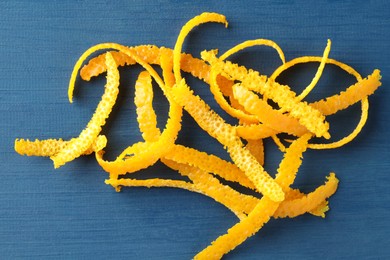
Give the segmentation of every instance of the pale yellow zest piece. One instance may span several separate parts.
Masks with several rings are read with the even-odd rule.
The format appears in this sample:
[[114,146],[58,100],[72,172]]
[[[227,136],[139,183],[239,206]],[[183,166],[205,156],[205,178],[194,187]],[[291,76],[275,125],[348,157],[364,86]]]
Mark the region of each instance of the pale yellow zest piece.
[[259,230],[260,230],[265,223],[267,223],[279,205],[279,203],[273,201],[266,197],[260,200],[260,201],[246,218],[242,220],[228,230],[226,234],[219,237],[214,241],[213,241],[211,245],[207,247],[195,256],[194,259],[200,259],[198,260],[209,259],[221,259],[223,255],[224,255],[245,241],[249,237],[255,234]]
[[[51,139],[39,140],[37,139],[33,141],[22,139],[15,139],[15,151],[21,155],[32,156],[36,156],[47,157],[56,155],[60,151],[65,148],[68,143],[74,139],[68,141],[61,139]],[[92,153],[101,149],[106,146],[107,140],[104,135],[99,135],[91,147],[84,152],[83,155],[88,155]]]
[[142,136],[145,141],[157,141],[160,135],[160,129],[157,128],[157,117],[152,107],[153,95],[152,83],[152,79],[150,75],[147,71],[144,71],[139,74],[135,86],[135,93],[134,102],[136,106],[137,119],[138,123]]
[[232,159],[239,168],[244,171],[246,175],[253,183],[258,191],[276,201],[281,201],[284,199],[284,195],[281,189],[275,182],[266,172],[249,151],[243,147],[244,145],[235,133],[235,128],[228,124],[218,115],[213,111],[210,108],[199,96],[195,96],[185,83],[183,79],[180,85],[176,86],[172,89],[174,98],[176,102],[184,107],[196,121],[200,127],[210,135],[218,140],[221,144],[225,146]]
[[22,139],[16,139],[15,142],[15,151],[21,155],[34,156],[41,156],[45,157],[54,155],[56,154],[66,146],[69,141],[65,141],[62,139],[51,139],[41,140],[35,139],[37,140],[33,141]]
[[308,142],[312,135],[310,134],[305,134],[296,140],[287,148],[285,153],[283,159],[280,164],[275,179],[282,188],[284,192],[290,192],[290,186],[294,181],[299,168],[302,162],[302,154],[306,151]]
[[57,168],[78,157],[84,153],[93,143],[101,131],[102,127],[105,123],[115,103],[119,90],[119,73],[115,61],[110,53],[106,53],[106,65],[108,69],[107,74],[107,82],[105,86],[105,91],[91,119],[84,130],[80,134],[79,136],[71,141],[57,154],[51,157],[54,163],[54,167]]
[[212,65],[224,71],[224,76],[226,76],[230,79],[239,80],[243,86],[251,90],[253,90],[271,99],[279,105],[283,109],[289,112],[289,115],[295,118],[310,131],[314,133],[318,137],[324,137],[329,140],[330,136],[328,132],[329,124],[325,121],[325,117],[317,110],[309,106],[306,102],[297,100],[296,95],[288,86],[279,84],[270,78],[261,75],[256,71],[252,70],[248,70],[244,67],[227,61],[222,61],[215,56],[215,52],[211,51],[204,51],[202,54],[202,59],[206,60]]
[[228,25],[228,23],[225,16],[217,13],[209,13],[205,12],[189,20],[182,28],[178,36],[174,47],[173,54],[173,68],[175,79],[177,84],[182,80],[180,71],[181,69],[181,51],[183,43],[186,37],[191,30],[195,27],[201,24],[211,22],[224,23],[226,28]]

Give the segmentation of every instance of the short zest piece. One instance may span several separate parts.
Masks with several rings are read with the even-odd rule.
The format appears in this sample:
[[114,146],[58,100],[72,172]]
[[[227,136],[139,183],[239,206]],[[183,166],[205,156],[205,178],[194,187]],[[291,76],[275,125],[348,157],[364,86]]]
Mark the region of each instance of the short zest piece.
[[[329,209],[329,197],[335,193],[339,182],[334,173],[329,174],[326,182],[308,194],[304,194],[297,188],[291,188],[302,162],[302,155],[308,149],[333,149],[347,144],[357,136],[367,121],[369,104],[368,99],[381,85],[381,77],[379,69],[364,78],[350,66],[329,57],[331,43],[329,39],[322,56],[303,56],[287,61],[281,47],[271,40],[265,39],[248,40],[235,45],[217,58],[217,49],[202,51],[200,59],[182,51],[183,44],[188,34],[199,25],[212,22],[228,25],[225,15],[215,13],[203,13],[189,20],[182,28],[172,49],[153,45],[125,46],[115,43],[101,43],[87,49],[76,62],[71,75],[68,90],[69,101],[73,102],[73,93],[78,73],[86,81],[107,71],[107,80],[104,93],[90,121],[78,137],[66,141],[61,138],[41,140],[15,139],[15,151],[22,155],[51,157],[56,169],[82,155],[95,154],[96,162],[110,174],[106,182],[118,191],[123,187],[173,187],[203,194],[222,204],[237,216],[239,221],[207,247],[196,255],[194,259],[219,259],[258,231],[272,218],[295,217],[307,213],[323,218]],[[129,145],[112,161],[107,161],[103,157],[108,140],[101,132],[116,102],[119,91],[119,66],[141,65],[143,69],[136,79],[134,101],[136,109],[138,127],[144,140]],[[230,161],[183,144],[176,143],[181,128],[183,110],[187,111],[199,127],[220,143],[230,156]],[[246,48],[257,45],[269,46],[276,51],[282,63],[269,77],[259,72],[227,60],[232,55]],[[334,65],[355,77],[357,82],[339,93],[312,103],[305,101],[305,97],[315,89],[327,63]],[[312,137],[330,139],[328,117],[359,102],[362,109],[360,121],[352,132],[342,139],[328,143],[311,143]],[[301,93],[297,93],[287,85],[280,84],[277,80],[282,73],[295,65],[309,62],[318,62],[319,66],[312,80]],[[238,123],[230,123],[199,96],[194,94],[194,90],[186,81],[188,75],[201,79],[209,88],[217,105]],[[152,82],[157,84],[165,96],[169,108],[167,121],[163,129],[157,128],[158,114],[153,108],[154,88]],[[129,174],[147,168],[156,163],[163,163],[179,175],[158,178],[131,178]],[[283,156],[274,178],[266,172],[267,162],[266,138],[276,144]],[[87,61],[88,57],[98,51],[103,52]],[[184,76],[183,72],[190,73]]]

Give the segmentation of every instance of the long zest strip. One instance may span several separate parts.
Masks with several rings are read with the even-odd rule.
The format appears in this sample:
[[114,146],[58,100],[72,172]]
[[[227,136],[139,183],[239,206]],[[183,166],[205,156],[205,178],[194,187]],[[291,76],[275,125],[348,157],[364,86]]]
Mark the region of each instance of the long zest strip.
[[177,84],[182,80],[180,71],[181,69],[180,65],[181,63],[181,51],[183,43],[186,37],[191,30],[195,27],[203,23],[213,22],[224,23],[227,28],[228,24],[226,20],[226,17],[220,14],[216,13],[203,13],[197,16],[196,16],[188,21],[182,28],[177,38],[173,52],[174,59],[173,64],[173,69],[175,77],[176,83]]
[[180,86],[173,87],[173,93],[175,100],[187,110],[199,125],[202,128],[226,147],[232,159],[240,169],[244,171],[248,178],[252,181],[256,188],[266,196],[269,196],[272,200],[281,201],[284,199],[284,194],[280,188],[269,175],[265,172],[263,168],[256,160],[250,152],[244,148],[242,143],[235,133],[235,128],[224,122],[225,121],[209,108],[199,96],[195,96],[182,79]]
[[[22,139],[16,139],[14,147],[15,151],[21,155],[32,156],[49,157],[58,154],[61,150],[65,148],[72,139],[69,141],[64,140],[61,138],[57,139],[51,139],[39,140],[37,139],[33,141]],[[93,144],[82,155],[88,155],[94,152],[94,151],[98,151],[102,149],[106,146],[107,140],[104,135],[99,135]]]
[[[272,201],[270,198],[264,196],[251,212],[249,213],[248,217],[242,220],[227,231],[227,234],[220,236],[209,246],[195,256],[195,259],[220,259],[225,254],[232,250],[243,242],[249,237],[255,234],[273,215],[279,206],[281,202]],[[301,153],[295,153],[295,150],[303,152],[311,135],[308,134],[296,140],[286,152],[285,156],[278,169],[278,173],[275,179],[278,184],[286,191],[295,179],[296,172],[301,162]]]
[[57,168],[74,159],[81,155],[89,148],[100,133],[103,125],[104,125],[115,103],[119,90],[119,73],[115,61],[110,53],[106,53],[106,65],[108,69],[107,74],[107,83],[105,87],[105,91],[100,102],[99,103],[94,114],[84,130],[80,134],[78,137],[72,140],[62,149],[55,155],[50,157],[54,163],[54,167]]

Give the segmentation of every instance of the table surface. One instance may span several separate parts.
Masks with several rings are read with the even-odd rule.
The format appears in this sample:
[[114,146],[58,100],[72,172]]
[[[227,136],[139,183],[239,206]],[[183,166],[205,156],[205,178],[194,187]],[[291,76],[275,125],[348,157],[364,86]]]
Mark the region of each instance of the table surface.
[[[119,194],[103,182],[108,176],[97,164],[93,156],[83,156],[58,169],[54,169],[50,158],[18,156],[13,147],[15,138],[70,138],[78,135],[90,118],[103,92],[104,77],[99,77],[89,82],[77,81],[74,104],[68,104],[67,85],[74,63],[87,48],[100,42],[115,42],[127,45],[152,44],[173,48],[181,26],[192,17],[206,11],[223,13],[229,21],[229,29],[217,24],[203,25],[193,31],[185,41],[184,50],[198,57],[201,50],[218,48],[222,52],[247,39],[268,38],[278,43],[285,53],[287,60],[304,55],[322,55],[327,39],[333,40],[330,57],[348,63],[365,77],[377,68],[381,70],[383,86],[370,99],[369,119],[362,132],[354,141],[339,149],[320,151],[309,150],[305,155],[295,186],[308,193],[322,183],[329,172],[335,172],[340,180],[339,190],[330,200],[330,209],[325,219],[305,215],[292,219],[272,219],[259,232],[226,256],[226,259],[309,259],[313,258],[390,259],[390,200],[389,188],[390,180],[389,140],[387,136],[390,125],[389,50],[390,5],[388,1],[317,1],[309,4],[298,1],[133,1],[107,1],[0,1],[0,166],[0,254],[2,259],[108,259],[189,259],[239,220],[223,206],[202,195],[172,188],[125,188]],[[140,67],[121,69],[121,97],[104,131],[108,137],[107,158],[113,158],[128,145],[141,139],[135,120],[134,106],[131,101],[135,79]],[[193,147],[228,158],[221,145],[200,131],[190,117],[185,114],[178,142]],[[255,47],[235,55],[232,60],[269,74],[281,63],[271,48]],[[307,98],[311,100],[341,91],[354,81],[344,71],[328,65],[318,85]],[[348,133],[357,123],[359,116],[359,105],[355,105],[331,119],[332,138],[337,139]],[[308,83],[319,64],[310,64],[291,71],[281,78],[298,91]],[[280,154],[271,141],[266,140],[266,168],[270,173],[274,172],[280,160]],[[169,176],[173,173],[159,163],[134,176]],[[207,102],[212,102],[211,94],[199,81],[189,79],[190,84]],[[166,116],[163,97],[156,94],[156,104],[160,109],[158,113],[161,118]]]

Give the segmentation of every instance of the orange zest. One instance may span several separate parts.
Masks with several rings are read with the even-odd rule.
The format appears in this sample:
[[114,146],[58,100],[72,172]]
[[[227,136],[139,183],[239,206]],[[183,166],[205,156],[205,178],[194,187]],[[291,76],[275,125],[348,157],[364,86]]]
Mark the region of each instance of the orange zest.
[[[92,46],[83,53],[75,63],[68,86],[68,99],[72,103],[77,76],[86,81],[107,71],[104,94],[89,122],[79,135],[69,140],[54,138],[43,140],[15,139],[15,151],[21,155],[50,157],[57,168],[83,155],[94,154],[96,161],[109,176],[105,183],[120,191],[122,187],[172,187],[200,193],[223,205],[238,217],[238,222],[196,255],[194,259],[219,259],[256,233],[272,218],[296,217],[306,213],[323,218],[329,209],[329,198],[336,192],[339,182],[334,173],[330,173],[325,183],[306,195],[292,186],[302,163],[303,153],[317,149],[335,149],[352,141],[361,131],[368,119],[369,98],[381,85],[380,70],[375,70],[364,79],[353,67],[329,57],[331,44],[329,39],[321,56],[305,56],[287,60],[280,46],[270,39],[247,40],[234,46],[218,57],[217,49],[201,51],[199,59],[182,51],[186,37],[197,26],[210,22],[224,24],[226,28],[228,23],[224,15],[216,13],[203,13],[189,20],[181,29],[173,48],[161,47],[153,45],[126,46],[116,43],[103,43]],[[134,102],[137,116],[136,121],[143,140],[129,145],[112,162],[104,158],[105,148],[109,141],[102,131],[119,95],[119,66],[130,66],[139,64],[144,69],[139,74],[134,87]],[[269,77],[259,72],[228,60],[233,55],[244,49],[258,45],[268,46],[275,50],[282,63]],[[219,142],[230,158],[225,159],[177,142],[182,126],[183,110],[195,120],[195,129],[200,129]],[[333,95],[311,103],[304,98],[316,88],[325,68],[329,63],[356,77],[356,83]],[[331,124],[328,117],[359,102],[361,103],[360,119],[354,130],[342,139],[320,143],[324,139],[330,139]],[[309,84],[299,93],[289,86],[278,82],[278,77],[284,72],[298,64],[309,62],[319,63],[318,69]],[[197,94],[194,87],[185,82],[190,75],[203,81],[209,88],[215,102],[226,113],[222,116]],[[156,84],[162,91],[169,107],[166,123],[161,129],[157,126],[159,113],[153,108],[154,90]],[[267,138],[273,141],[283,155],[275,175],[270,175],[267,169]],[[160,178],[137,178],[129,174],[140,171],[159,162],[172,169],[167,176]],[[231,116],[236,123],[228,123],[224,116]],[[89,58],[98,51],[103,53]],[[317,136],[317,143],[311,140]]]

